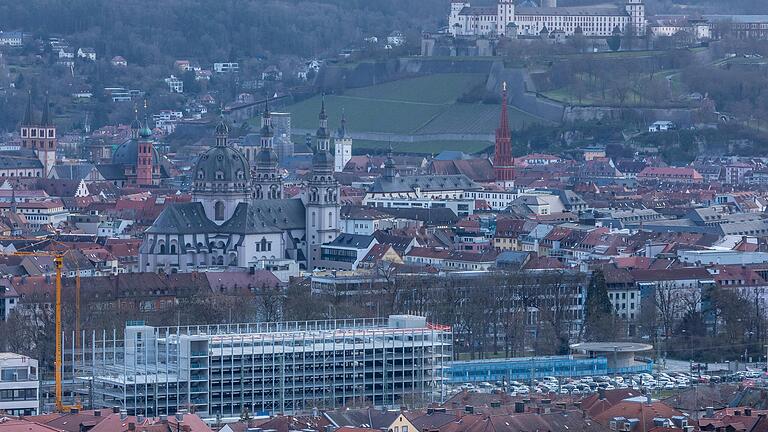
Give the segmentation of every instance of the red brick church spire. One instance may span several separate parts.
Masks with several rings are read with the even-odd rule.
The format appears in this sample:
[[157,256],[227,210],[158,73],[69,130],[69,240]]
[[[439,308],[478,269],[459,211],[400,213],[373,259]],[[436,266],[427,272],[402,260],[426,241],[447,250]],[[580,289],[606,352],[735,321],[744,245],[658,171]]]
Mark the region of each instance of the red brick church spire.
[[496,130],[494,165],[495,176],[498,183],[511,186],[514,179],[514,160],[512,156],[511,141],[511,134],[509,126],[507,103],[507,90],[506,81],[502,85],[502,104],[500,122],[499,126]]

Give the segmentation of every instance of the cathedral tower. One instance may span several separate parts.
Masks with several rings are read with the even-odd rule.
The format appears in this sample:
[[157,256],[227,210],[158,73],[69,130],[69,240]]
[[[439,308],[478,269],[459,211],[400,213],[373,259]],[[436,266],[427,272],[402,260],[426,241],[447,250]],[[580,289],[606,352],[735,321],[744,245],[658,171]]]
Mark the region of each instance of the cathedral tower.
[[153,163],[154,152],[153,148],[152,133],[148,118],[146,118],[144,127],[139,131],[138,138],[138,147],[136,171],[136,185],[153,185],[153,174],[155,170]]
[[254,179],[254,198],[258,200],[269,199],[283,199],[283,188],[282,179],[278,167],[278,158],[274,148],[274,128],[272,124],[272,118],[267,99],[261,122],[260,139],[260,149],[255,158],[256,170],[256,175]]
[[500,185],[511,188],[514,184],[514,162],[511,149],[511,133],[509,127],[507,101],[507,90],[506,81],[502,85],[502,103],[500,120],[500,124],[496,131],[494,162],[494,168],[496,180]]
[[334,140],[334,172],[341,172],[352,157],[352,139],[347,130],[346,123],[346,118],[343,112],[342,114],[341,125]]
[[515,5],[513,0],[498,0],[497,7],[496,33],[499,35],[505,35],[507,30],[508,25],[515,22]]
[[32,150],[40,161],[43,167],[43,177],[47,177],[56,163],[56,155],[57,143],[56,128],[53,124],[50,118],[48,94],[46,97],[41,120],[39,123],[35,122],[34,117],[32,103],[32,97],[30,91],[28,103],[24,119],[21,126],[22,148]]
[[330,152],[330,134],[328,130],[328,120],[325,108],[324,97],[319,118],[319,127],[316,133],[316,147],[312,163],[312,171],[306,185],[305,194],[306,222],[306,238],[308,253],[308,269],[312,271],[315,262],[320,258],[320,245],[333,241],[340,234],[339,225],[340,201],[340,186],[333,176],[334,160]]

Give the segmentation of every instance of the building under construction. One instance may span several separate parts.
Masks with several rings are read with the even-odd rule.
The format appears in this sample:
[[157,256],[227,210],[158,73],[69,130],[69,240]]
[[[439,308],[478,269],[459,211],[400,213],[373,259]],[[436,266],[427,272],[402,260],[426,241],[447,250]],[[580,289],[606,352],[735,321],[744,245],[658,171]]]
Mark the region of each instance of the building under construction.
[[442,398],[444,373],[452,354],[452,336],[450,328],[428,324],[423,316],[397,315],[389,318],[175,327],[152,327],[137,323],[127,324],[123,340],[103,334],[96,335],[84,345],[88,352],[78,368],[78,375],[88,390],[83,397],[93,401],[95,407],[119,406],[131,414],[154,416],[185,410],[211,416],[239,416],[246,411],[255,414],[296,413],[319,408],[336,408],[344,406],[383,406],[420,405]]

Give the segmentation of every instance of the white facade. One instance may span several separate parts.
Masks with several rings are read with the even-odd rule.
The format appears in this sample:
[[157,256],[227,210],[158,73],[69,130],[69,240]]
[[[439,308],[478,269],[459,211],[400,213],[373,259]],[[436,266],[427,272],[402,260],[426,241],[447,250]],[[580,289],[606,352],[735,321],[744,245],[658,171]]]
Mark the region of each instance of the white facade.
[[169,86],[169,91],[173,93],[183,93],[184,87],[183,80],[182,80],[172,75],[165,79],[165,83]]
[[12,415],[22,415],[26,416],[39,414],[39,408],[40,404],[39,397],[38,361],[23,355],[11,353],[0,353],[0,411]]
[[224,62],[220,63],[214,63],[213,68],[215,73],[222,73],[239,72],[239,63],[235,62]]
[[464,197],[473,200],[484,200],[492,209],[497,211],[504,210],[520,195],[516,192],[512,191],[500,191],[491,190],[487,191],[466,191]]
[[4,32],[0,31],[0,46],[20,47],[23,43],[23,32]]
[[449,32],[455,36],[481,36],[495,34],[515,37],[519,35],[539,35],[545,28],[548,32],[559,31],[570,37],[580,29],[584,37],[611,36],[617,27],[622,33],[630,29],[635,35],[644,35],[646,27],[644,0],[626,0],[624,7],[601,6],[573,7],[523,7],[517,8],[511,0],[497,0],[496,7],[472,7],[468,1],[453,1],[448,19],[449,23]]
[[91,48],[79,48],[77,52],[77,57],[80,58],[92,61],[96,61],[97,57],[95,50]]
[[475,199],[442,199],[423,197],[419,198],[413,197],[406,197],[400,198],[399,197],[367,197],[363,200],[363,204],[367,206],[387,208],[421,208],[425,209],[434,208],[450,208],[458,217],[465,217],[474,214],[475,210]]
[[335,147],[334,150],[335,154],[334,161],[334,172],[342,172],[347,163],[351,160],[352,154],[352,138],[347,135],[347,136],[340,138],[337,137],[334,142]]

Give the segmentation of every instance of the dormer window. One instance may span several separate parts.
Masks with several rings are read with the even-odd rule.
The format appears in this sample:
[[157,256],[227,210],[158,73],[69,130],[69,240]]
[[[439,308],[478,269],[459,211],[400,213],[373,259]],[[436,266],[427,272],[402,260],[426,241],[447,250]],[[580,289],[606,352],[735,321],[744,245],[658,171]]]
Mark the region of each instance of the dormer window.
[[197,177],[199,180],[203,180],[204,178],[204,172],[203,170],[199,170],[198,173]]
[[215,175],[215,179],[218,180],[224,180],[224,172],[222,171],[216,171]]

